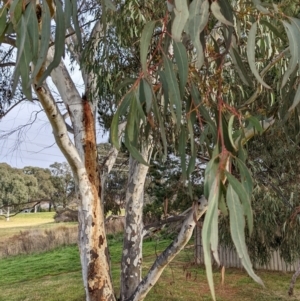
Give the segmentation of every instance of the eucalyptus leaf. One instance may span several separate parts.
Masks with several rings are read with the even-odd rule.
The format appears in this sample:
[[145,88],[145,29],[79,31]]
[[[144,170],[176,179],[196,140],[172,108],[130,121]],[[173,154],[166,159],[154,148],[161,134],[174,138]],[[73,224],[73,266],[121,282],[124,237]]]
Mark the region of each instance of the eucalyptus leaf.
[[5,5],[0,9],[0,38],[5,31],[6,27],[6,23],[7,9]]
[[231,57],[235,68],[244,84],[251,87],[253,86],[253,83],[248,74],[248,72],[245,67],[239,54],[237,50],[233,47],[231,47],[229,51]]
[[200,34],[204,29],[208,22],[209,14],[209,0],[194,0],[190,5],[190,14],[188,22],[187,31],[190,36],[196,50],[197,56],[196,64],[196,68],[200,69],[204,63],[204,55],[203,46],[200,39]]
[[145,160],[141,154],[136,147],[132,145],[125,131],[125,145],[130,153],[132,157],[142,164],[149,166],[149,165]]
[[212,272],[211,251],[211,238],[213,235],[215,240],[216,233],[211,231],[217,231],[217,229],[213,226],[216,215],[215,213],[217,209],[220,192],[220,178],[218,173],[215,172],[213,182],[210,189],[209,193],[208,204],[208,208],[206,213],[202,230],[202,241],[204,257],[204,262],[205,264],[207,277],[209,285],[213,300],[216,300],[214,288],[213,276]]
[[[38,53],[39,53],[38,58],[31,76],[34,81],[38,74],[40,72],[40,76],[42,75],[40,70],[44,63],[45,62],[49,46],[51,31],[50,24],[51,20],[50,11],[48,5],[43,5],[42,10],[42,14],[43,18],[42,27],[40,34],[40,45]],[[36,79],[39,80],[39,78]]]
[[150,85],[146,79],[142,79],[143,83],[144,95],[145,95],[146,107],[146,113],[149,113],[152,107],[152,102],[153,94],[152,89]]
[[226,198],[229,210],[230,222],[230,230],[232,239],[236,248],[238,254],[244,267],[250,276],[257,282],[263,286],[263,281],[254,273],[250,259],[248,253],[245,241],[245,233],[244,235],[245,222],[243,213],[243,209],[238,196],[231,184],[228,185]]
[[287,34],[289,42],[289,48],[291,56],[287,69],[283,77],[281,87],[282,88],[286,85],[287,81],[290,76],[294,71],[296,68],[300,58],[299,56],[298,49],[298,42],[299,36],[297,32],[293,26],[289,23],[285,21],[282,21],[283,24]]
[[174,2],[175,6],[174,9],[175,17],[173,22],[171,31],[172,35],[172,37],[176,42],[180,42],[182,33],[189,16],[189,12],[186,0],[175,0]]
[[229,139],[231,143],[231,144],[235,150],[237,150],[236,146],[234,142],[232,134],[233,134],[233,127],[234,117],[236,116],[232,115],[229,120],[228,125],[228,133]]
[[248,116],[246,120],[248,120],[254,127],[257,131],[258,133],[262,134],[264,130],[263,129],[261,123],[257,118],[253,116]]
[[255,41],[257,29],[257,22],[254,22],[251,27],[250,31],[249,32],[247,46],[247,53],[249,65],[251,70],[253,74],[259,82],[260,83],[266,88],[269,89],[271,89],[271,87],[265,83],[260,75],[257,70],[255,64],[255,55],[256,41]]
[[212,2],[210,7],[211,11],[217,20],[224,24],[229,26],[233,26],[233,25],[232,21],[226,19],[224,15],[221,11],[221,6],[220,6],[223,1],[227,1],[225,0],[217,0]]
[[147,57],[149,46],[152,36],[156,21],[147,22],[142,32],[141,38],[140,41],[140,58],[143,72],[146,73],[147,73]]
[[32,54],[32,60],[33,64],[36,64],[38,57],[39,41],[38,22],[36,14],[36,9],[32,2],[31,2],[27,5],[25,13],[25,17],[28,21],[27,22],[28,24],[27,29],[28,33],[28,37],[30,41]]
[[175,42],[174,45],[174,53],[175,55],[176,63],[178,66],[178,70],[180,82],[180,89],[181,97],[185,96],[184,95],[184,92],[188,77],[188,69],[189,71],[188,64],[188,59],[185,47],[184,46],[181,42]]
[[226,171],[225,170],[225,174],[227,178],[229,183],[233,188],[237,194],[243,206],[244,215],[247,217],[249,232],[252,233],[253,229],[253,215],[251,205],[251,195],[249,195],[245,189],[245,188],[236,178]]
[[49,65],[43,74],[39,79],[38,84],[38,86],[42,84],[42,83],[50,74],[52,70],[58,66],[61,60],[62,56],[64,56],[65,38],[65,29],[66,31],[65,24],[64,13],[60,1],[57,1],[56,6],[56,22],[55,37],[54,42],[55,50],[53,60]]
[[165,56],[163,60],[164,62],[166,78],[168,85],[170,100],[171,105],[175,107],[176,112],[177,124],[177,129],[179,130],[181,124],[182,112],[182,107],[179,89],[174,69],[173,70],[173,65],[169,58]]

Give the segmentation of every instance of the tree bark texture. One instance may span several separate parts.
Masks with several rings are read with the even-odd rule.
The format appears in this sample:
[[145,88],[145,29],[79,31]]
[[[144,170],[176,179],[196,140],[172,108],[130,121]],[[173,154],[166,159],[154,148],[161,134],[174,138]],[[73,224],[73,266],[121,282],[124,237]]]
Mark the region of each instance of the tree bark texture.
[[294,286],[296,282],[296,280],[300,274],[300,264],[297,269],[292,278],[289,289],[288,293],[290,297],[291,296],[294,294]]
[[[110,273],[107,244],[104,221],[104,215],[101,204],[100,195],[101,191],[100,174],[98,170],[95,128],[95,117],[93,113],[95,110],[95,104],[85,99],[81,98],[63,62],[61,62],[59,66],[51,72],[51,76],[65,104],[71,119],[74,132],[74,138],[75,146],[69,137],[64,119],[57,106],[48,87],[45,83],[40,87],[35,87],[36,93],[44,109],[51,124],[56,142],[66,158],[71,167],[77,186],[79,202],[79,246],[83,280],[87,301],[113,301],[115,300]],[[50,48],[49,53],[50,59],[53,54]]]
[[[143,216],[144,194],[144,184],[149,167],[140,163],[136,160],[130,157],[129,166],[129,175],[127,187],[126,197],[125,226],[121,267],[121,285],[120,300],[126,300],[131,296],[141,281],[142,263],[142,253],[143,231]],[[146,162],[147,162],[152,150],[152,146],[145,146],[142,151],[142,154]]]
[[162,273],[165,268],[184,247],[187,244],[191,237],[196,223],[201,216],[206,212],[208,203],[206,199],[202,196],[194,205],[192,209],[185,219],[182,226],[180,231],[176,239],[159,255],[149,271],[145,277],[138,286],[132,296],[131,296],[125,301],[142,301],[146,296],[158,280]]

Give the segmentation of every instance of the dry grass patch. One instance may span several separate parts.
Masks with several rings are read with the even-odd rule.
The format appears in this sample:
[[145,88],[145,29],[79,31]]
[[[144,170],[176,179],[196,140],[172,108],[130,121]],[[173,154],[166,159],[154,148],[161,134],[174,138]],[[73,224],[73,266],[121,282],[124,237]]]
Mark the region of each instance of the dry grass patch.
[[69,227],[60,226],[50,229],[34,229],[22,231],[5,240],[5,241],[0,242],[0,258],[17,255],[24,254],[28,254],[42,252],[51,250],[61,246],[66,246],[72,244],[76,244],[78,236],[78,230],[77,226]]

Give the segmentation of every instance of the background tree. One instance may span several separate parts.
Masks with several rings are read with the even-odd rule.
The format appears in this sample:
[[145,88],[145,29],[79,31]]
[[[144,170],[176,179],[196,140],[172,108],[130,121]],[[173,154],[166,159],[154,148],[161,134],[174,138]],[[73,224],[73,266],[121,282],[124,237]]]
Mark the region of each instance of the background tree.
[[75,196],[75,185],[73,177],[71,170],[69,166],[66,162],[62,163],[56,162],[50,165],[51,176],[50,180],[55,190],[51,195],[51,198],[55,205],[55,209],[57,205],[62,205],[65,209],[68,204]]
[[26,206],[30,202],[32,198],[38,190],[37,183],[36,179],[30,175],[25,175],[19,170],[12,168],[6,163],[0,163],[1,182],[0,185],[0,208],[6,208],[7,212],[7,218],[9,221],[10,211],[17,212]]
[[23,168],[23,172],[25,175],[29,175],[34,177],[35,178],[37,182],[38,188],[34,195],[30,196],[33,198],[38,200],[39,199],[50,199],[51,197],[55,192],[55,188],[51,180],[51,173],[49,169],[42,168],[29,166]]

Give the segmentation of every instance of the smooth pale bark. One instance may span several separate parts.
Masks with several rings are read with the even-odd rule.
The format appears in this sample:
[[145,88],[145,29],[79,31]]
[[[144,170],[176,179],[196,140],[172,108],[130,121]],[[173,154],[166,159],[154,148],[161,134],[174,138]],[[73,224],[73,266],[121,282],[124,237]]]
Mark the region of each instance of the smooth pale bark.
[[[141,273],[142,271],[142,253],[143,231],[143,216],[144,194],[144,185],[149,167],[140,163],[130,156],[129,167],[129,174],[126,195],[125,224],[122,259],[121,264],[121,285],[120,300],[126,300],[132,295],[141,281],[142,277]],[[149,145],[144,147],[141,154],[147,163],[152,151],[152,146]]]
[[292,296],[294,292],[294,286],[296,282],[296,279],[299,277],[300,273],[300,264],[297,269],[292,278],[289,289],[288,293],[290,297],[291,296]]
[[75,146],[69,137],[64,119],[57,106],[47,85],[44,84],[40,87],[35,89],[39,99],[51,124],[56,142],[71,166],[77,186],[80,203],[79,208],[79,245],[83,280],[87,301],[100,301],[115,300],[109,269],[107,243],[104,224],[104,216],[100,200],[100,175],[98,171],[95,129],[95,118],[93,114],[94,110],[91,103],[78,97],[78,93],[64,65],[61,63],[59,67],[53,71],[51,75],[69,112],[75,134],[74,136]]
[[159,255],[149,271],[146,276],[138,286],[135,291],[133,295],[125,301],[142,301],[153,287],[158,280],[162,273],[165,268],[184,247],[187,244],[191,237],[197,221],[202,215],[206,212],[208,203],[206,199],[202,196],[194,205],[192,209],[185,219],[182,226],[180,231],[177,237],[166,249],[161,255]]

